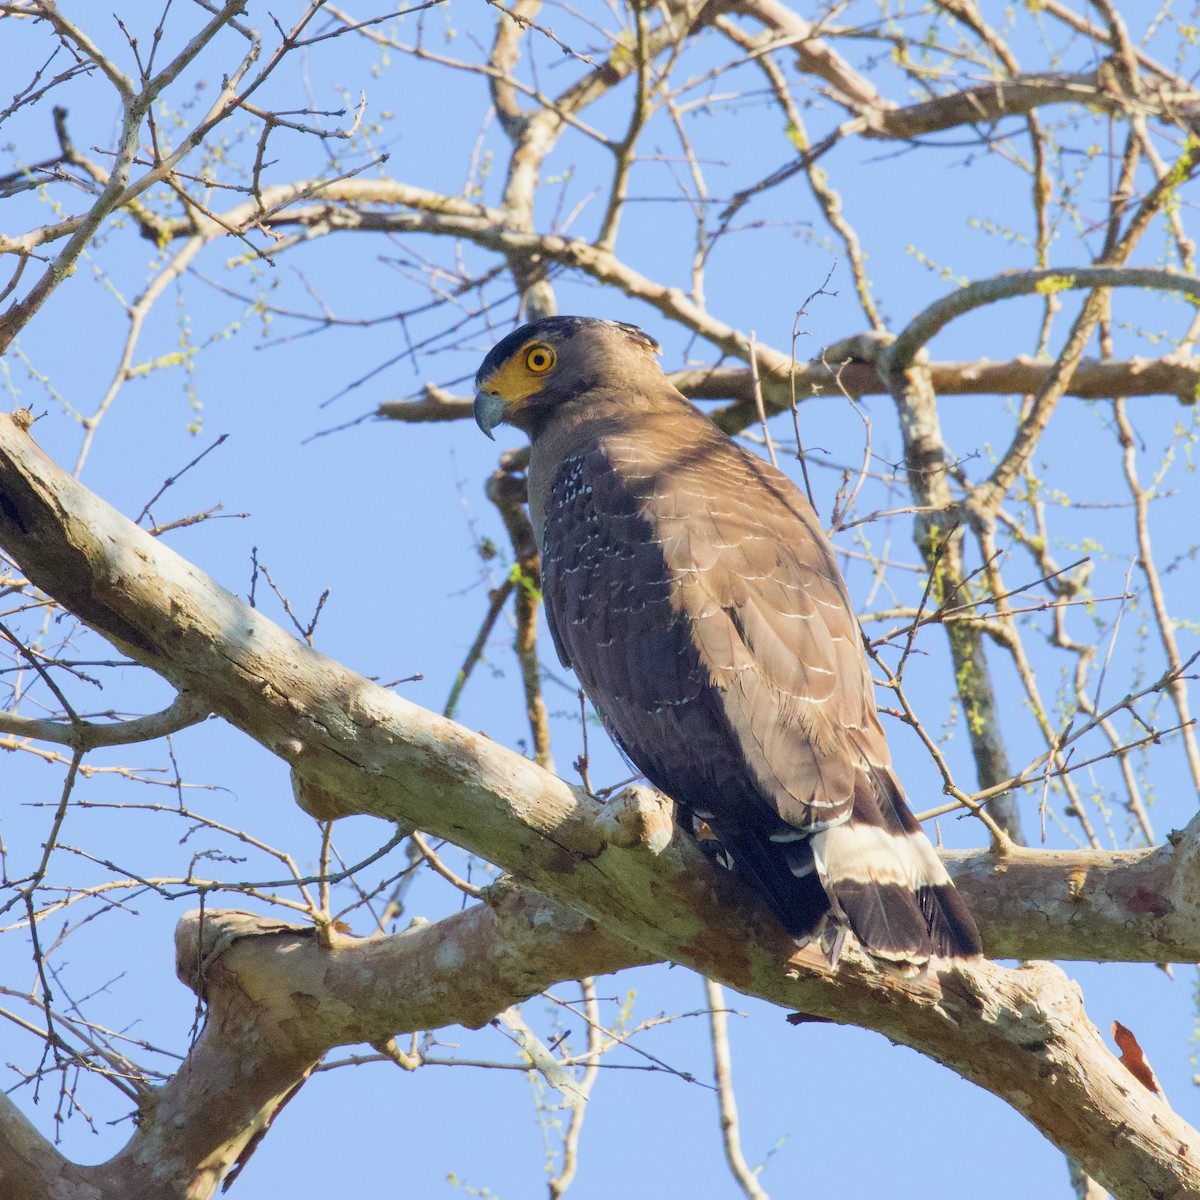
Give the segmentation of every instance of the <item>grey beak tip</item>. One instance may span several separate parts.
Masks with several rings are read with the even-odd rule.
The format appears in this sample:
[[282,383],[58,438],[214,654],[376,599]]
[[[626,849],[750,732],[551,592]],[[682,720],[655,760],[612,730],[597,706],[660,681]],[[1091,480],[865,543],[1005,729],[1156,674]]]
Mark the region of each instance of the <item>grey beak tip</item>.
[[495,441],[493,429],[503,418],[505,409],[504,402],[497,396],[480,390],[476,395],[474,400],[473,411],[476,423],[489,439]]

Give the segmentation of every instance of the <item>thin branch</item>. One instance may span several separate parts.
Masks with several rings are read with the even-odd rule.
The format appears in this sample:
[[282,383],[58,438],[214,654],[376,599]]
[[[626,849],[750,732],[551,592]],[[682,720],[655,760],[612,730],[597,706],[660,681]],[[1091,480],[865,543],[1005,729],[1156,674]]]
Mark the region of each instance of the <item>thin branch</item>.
[[128,745],[152,740],[172,734],[208,719],[208,710],[197,698],[182,693],[165,709],[157,713],[130,719],[101,724],[81,719],[71,723],[25,717],[15,713],[0,713],[0,733],[75,747],[88,751],[104,746]]
[[769,1200],[769,1196],[759,1183],[756,1173],[749,1167],[742,1153],[738,1113],[733,1083],[725,994],[721,985],[709,979],[704,979],[706,999],[709,1010],[715,1081],[718,1095],[720,1126],[726,1160],[737,1184],[747,1200]]

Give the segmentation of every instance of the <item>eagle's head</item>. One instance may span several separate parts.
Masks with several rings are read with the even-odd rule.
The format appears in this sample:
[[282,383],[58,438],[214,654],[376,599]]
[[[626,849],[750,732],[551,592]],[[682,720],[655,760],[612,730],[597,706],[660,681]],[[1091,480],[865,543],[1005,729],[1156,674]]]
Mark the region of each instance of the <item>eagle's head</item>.
[[530,432],[555,409],[568,401],[626,382],[648,366],[660,375],[653,358],[662,351],[659,343],[634,325],[592,317],[553,316],[522,326],[504,338],[487,354],[476,375],[475,418],[481,429],[491,438],[496,425],[504,422]]

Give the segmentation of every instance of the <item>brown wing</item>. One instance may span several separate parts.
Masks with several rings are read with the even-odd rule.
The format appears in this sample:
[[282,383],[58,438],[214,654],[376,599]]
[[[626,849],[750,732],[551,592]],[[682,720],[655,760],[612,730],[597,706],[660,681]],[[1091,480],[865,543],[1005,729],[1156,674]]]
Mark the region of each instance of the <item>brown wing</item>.
[[[722,712],[759,790],[782,821],[797,829],[815,830],[846,818],[863,755],[884,766],[890,759],[877,719],[858,626],[830,547],[808,503],[783,475],[699,422],[688,444],[656,478],[653,500],[667,568],[678,582],[677,606],[687,615],[702,659],[720,696]],[[638,453],[626,444],[616,449],[614,459]]]
[[814,829],[844,818],[852,801],[859,740],[881,766],[888,763],[886,744],[876,722],[858,628],[830,549],[807,502],[781,474],[743,452],[698,415],[694,421],[646,420],[564,462],[547,498],[543,572],[547,607],[560,656],[571,665],[625,749],[651,778],[669,771],[677,791],[681,772],[691,784],[678,799],[697,808],[720,803],[711,790],[735,769],[774,817],[795,828]]
[[708,755],[689,772],[690,745],[711,745],[714,726],[709,677],[702,665],[688,619],[673,607],[674,582],[639,498],[615,471],[603,449],[597,447],[565,460],[549,490],[542,544],[542,582],[548,624],[562,663],[573,668],[611,733],[629,758],[659,787],[689,807],[724,782],[718,755]]

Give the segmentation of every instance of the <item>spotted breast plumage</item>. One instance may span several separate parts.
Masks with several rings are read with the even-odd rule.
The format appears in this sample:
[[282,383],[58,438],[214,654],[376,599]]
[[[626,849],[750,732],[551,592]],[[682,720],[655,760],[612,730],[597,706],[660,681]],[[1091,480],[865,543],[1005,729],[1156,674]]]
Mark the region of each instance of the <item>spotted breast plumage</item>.
[[920,971],[932,955],[971,956],[981,949],[974,922],[908,807],[890,762],[857,621],[830,546],[808,501],[782,473],[729,439],[672,387],[657,365],[655,341],[632,325],[580,317],[553,317],[515,330],[489,353],[477,374],[476,418],[487,433],[504,420],[530,435],[529,505],[542,556],[543,592],[551,635],[563,663],[573,668],[613,738],[649,781],[672,798],[692,823],[704,822],[733,866],[754,886],[786,929],[801,940],[824,936],[833,945],[848,928],[874,958],[901,972]]

